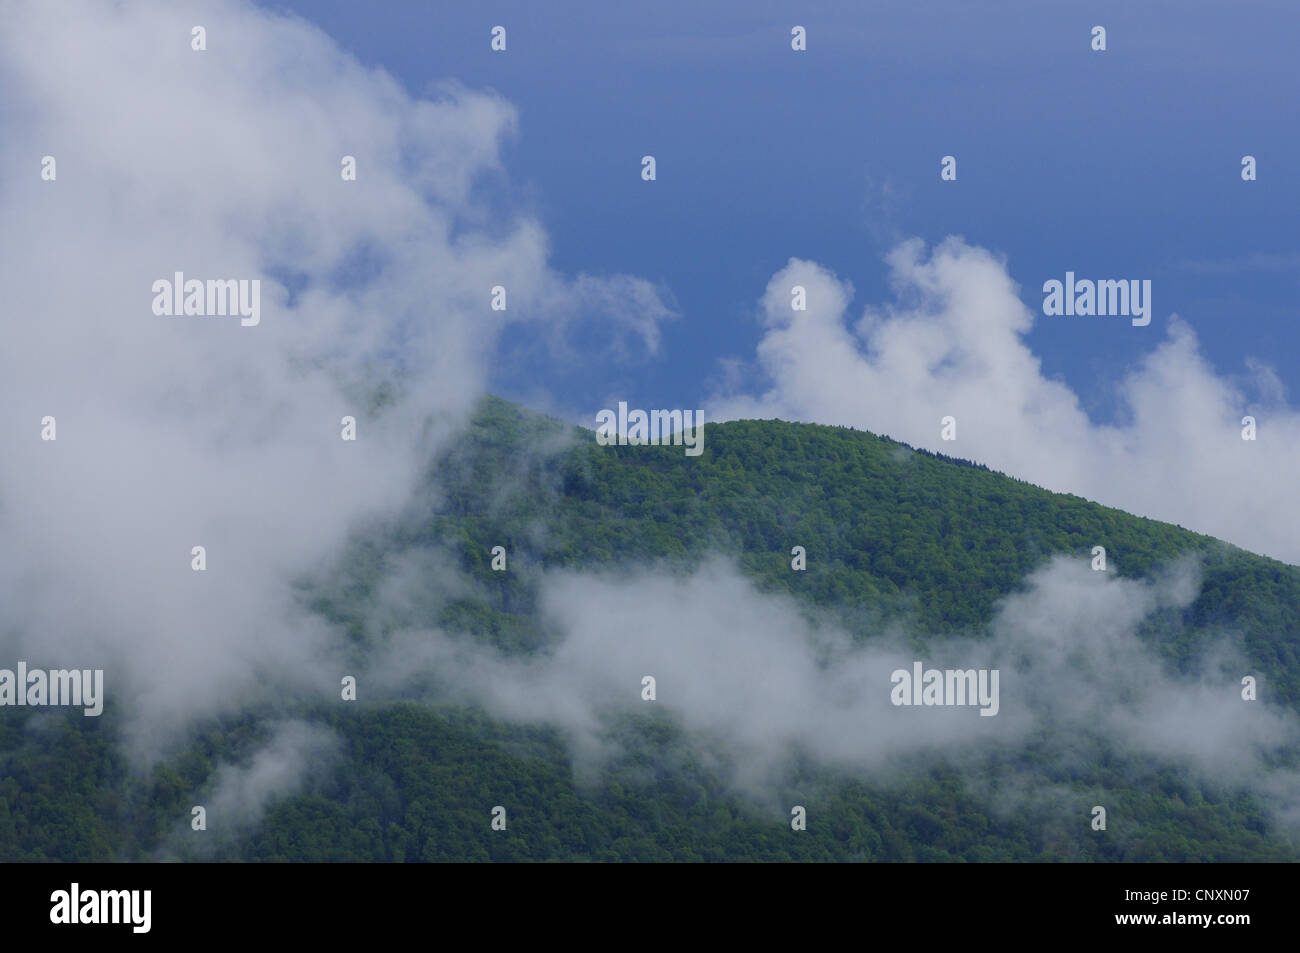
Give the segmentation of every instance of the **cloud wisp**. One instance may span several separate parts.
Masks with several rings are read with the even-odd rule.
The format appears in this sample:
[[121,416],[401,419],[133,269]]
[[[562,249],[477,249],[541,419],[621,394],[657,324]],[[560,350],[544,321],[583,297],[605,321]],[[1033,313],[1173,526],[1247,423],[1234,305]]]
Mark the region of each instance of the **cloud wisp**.
[[[0,344],[0,539],[0,655],[58,667],[104,668],[108,703],[124,720],[128,751],[148,765],[199,719],[270,698],[339,694],[339,633],[300,603],[295,583],[335,558],[351,534],[407,504],[434,454],[454,438],[478,399],[503,329],[516,322],[540,327],[598,307],[649,347],[671,311],[649,283],[626,275],[568,277],[551,269],[541,223],[485,199],[482,190],[503,179],[502,146],[519,131],[515,108],[496,95],[444,83],[425,98],[412,95],[383,70],[365,67],[307,22],[233,0],[183,9],[161,3],[7,4],[0,39],[0,168],[0,282],[6,290]],[[153,286],[178,274],[204,282],[258,283],[258,321],[205,310],[160,317]],[[491,307],[497,286],[509,293],[505,310]],[[346,418],[354,418],[356,440],[345,440]]]
[[[755,388],[731,367],[706,409],[711,419],[776,418],[859,427],[937,452],[973,460],[1054,491],[1072,493],[1137,514],[1174,523],[1300,565],[1300,513],[1292,488],[1300,463],[1300,410],[1286,403],[1275,374],[1262,362],[1250,361],[1240,383],[1217,374],[1200,351],[1193,330],[1175,317],[1167,321],[1165,337],[1122,378],[1117,396],[1122,410],[1118,424],[1094,424],[1066,383],[1047,377],[1025,339],[1037,316],[1023,301],[1004,260],[952,237],[929,251],[918,239],[902,243],[888,257],[897,305],[867,308],[858,322],[849,323],[852,287],[815,262],[794,259],[770,280],[759,306],[764,330],[755,359],[765,385]],[[792,287],[805,288],[807,310],[792,310]],[[1243,440],[1243,417],[1256,418],[1257,440]],[[956,440],[941,439],[941,420],[954,416]]]
[[[689,575],[658,569],[630,574],[547,573],[541,584],[542,615],[559,640],[544,653],[520,657],[435,630],[402,631],[366,677],[385,694],[416,687],[433,699],[481,706],[505,720],[554,725],[571,739],[579,774],[590,776],[620,746],[607,729],[614,719],[663,714],[677,722],[693,745],[718,759],[736,788],[761,801],[787,778],[797,757],[856,775],[887,781],[941,758],[976,773],[996,755],[1021,748],[1031,739],[1063,764],[1083,751],[1120,753],[1188,769],[1204,782],[1254,790],[1281,814],[1295,809],[1294,796],[1284,794],[1295,775],[1272,767],[1271,757],[1300,742],[1300,718],[1276,705],[1242,699],[1240,677],[1252,673],[1232,646],[1220,641],[1194,674],[1172,673],[1141,632],[1153,612],[1190,606],[1199,591],[1199,566],[1182,560],[1148,583],[1093,571],[1087,561],[1057,556],[1029,576],[1023,589],[1002,600],[986,634],[932,642],[918,655],[917,635],[900,629],[853,635],[811,618],[788,597],[761,593],[729,562],[719,557]],[[975,706],[902,706],[893,698],[894,672],[911,672],[918,662],[926,669],[999,672],[996,714],[985,718]],[[645,676],[655,678],[655,700],[645,699]]]

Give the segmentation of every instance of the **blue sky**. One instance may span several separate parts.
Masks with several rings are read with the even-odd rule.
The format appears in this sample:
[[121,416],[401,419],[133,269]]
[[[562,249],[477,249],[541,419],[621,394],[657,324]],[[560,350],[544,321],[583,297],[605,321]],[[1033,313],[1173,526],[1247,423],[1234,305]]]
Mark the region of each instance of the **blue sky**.
[[[793,256],[818,261],[857,290],[849,315],[892,301],[883,256],[899,239],[917,236],[932,244],[953,233],[1003,256],[1026,304],[1040,312],[1043,280],[1064,275],[1151,278],[1156,318],[1146,330],[1118,322],[1037,319],[1027,339],[1048,377],[1063,377],[1098,423],[1116,414],[1113,382],[1161,339],[1171,311],[1196,330],[1203,353],[1221,375],[1238,375],[1250,355],[1272,362],[1290,395],[1300,384],[1295,300],[1300,281],[1297,101],[1300,14],[1292,3],[952,3],[892,4],[830,3],[298,3],[267,5],[298,12],[367,64],[388,70],[416,95],[447,79],[498,92],[520,110],[518,133],[505,150],[505,176],[482,181],[504,208],[525,208],[540,219],[551,239],[552,265],[564,273],[626,273],[650,279],[668,292],[682,318],[664,325],[663,350],[653,360],[584,361],[581,338],[571,341],[581,373],[552,358],[502,362],[491,383],[496,392],[526,400],[544,391],[558,408],[593,412],[613,389],[646,406],[697,406],[704,400],[726,356],[751,362],[761,332],[755,313],[766,282]],[[508,29],[508,52],[489,51],[489,29],[499,23]],[[789,30],[796,22],[808,29],[808,52],[790,51]],[[958,159],[958,181],[940,182],[939,158],[949,153]],[[1243,154],[1258,157],[1259,181],[1240,180]],[[641,155],[656,155],[659,179],[640,181]],[[1090,28],[1107,27],[1108,51],[1090,50]]]
[[[5,324],[0,387],[14,411],[0,431],[21,446],[27,424],[61,408],[60,428],[106,440],[131,420],[141,447],[190,446],[172,461],[60,438],[71,493],[88,469],[122,467],[113,484],[139,486],[136,506],[113,511],[167,538],[194,515],[169,488],[238,485],[253,471],[282,480],[259,519],[275,545],[322,505],[297,489],[305,479],[326,499],[393,500],[436,443],[456,438],[483,389],[594,428],[601,408],[704,409],[709,420],[751,416],[854,426],[1300,563],[1300,379],[1295,304],[1299,270],[1295,49],[1300,43],[1300,9],[1279,4],[932,4],[886,8],[834,5],[425,4],[304,4],[298,11],[219,0],[193,8],[139,1],[81,7],[75,22],[47,4],[18,4],[0,46],[0,167],[28,172],[0,177],[0,271],[11,311],[41,320]],[[259,326],[161,319],[151,311],[153,282],[176,273],[266,278]],[[1042,284],[1072,271],[1081,278],[1151,281],[1154,317],[1147,328],[1116,318],[1045,317]],[[366,454],[341,455],[325,481],[318,444],[357,401],[337,380],[362,378],[397,354],[410,373],[400,401],[366,424]],[[17,456],[0,475],[40,492],[49,479]],[[232,432],[268,458],[254,467],[229,451]],[[487,307],[494,285],[509,286],[508,313]],[[940,181],[941,156],[957,157],[958,181]],[[211,524],[243,524],[242,498]],[[490,29],[507,27],[508,51],[491,52]],[[1257,157],[1259,181],[1241,181],[1244,154]],[[807,28],[807,52],[790,50],[792,25]],[[657,181],[641,180],[644,154],[657,157]],[[1108,29],[1105,53],[1089,48],[1096,24]],[[197,18],[206,19],[207,47],[191,45]],[[807,288],[807,311],[791,309],[793,287]],[[57,179],[39,174],[45,155],[59,159]],[[342,175],[346,155],[357,157],[358,178]],[[1242,433],[1245,415],[1257,418],[1256,440]]]
[[[291,585],[345,554],[357,528],[404,517],[434,458],[457,444],[484,388],[591,425],[602,407],[683,409],[858,426],[1154,519],[1174,522],[1300,566],[1300,434],[1294,305],[1298,273],[1294,54],[1300,13],[1292,4],[1171,5],[951,4],[915,12],[809,5],[449,4],[312,4],[290,21],[246,0],[57,4],[7,3],[0,38],[0,222],[0,407],[0,623],[14,656],[80,668],[118,663],[122,696],[140,702],[131,733],[140,750],[166,747],[156,729],[223,712],[267,672],[286,674],[285,689],[336,684],[348,649]],[[1043,317],[1041,285],[1066,273],[1153,282],[1153,323]],[[157,315],[154,284],[180,272],[192,280],[261,282],[259,324],[226,314]],[[725,636],[745,591],[705,569],[684,613],[644,614],[649,631],[696,632],[676,620],[717,617]],[[603,584],[556,593],[584,659],[627,596]],[[1093,579],[1086,562],[1031,580],[1030,618],[1091,625],[1072,572]],[[385,626],[408,611],[408,584],[450,593],[438,562],[398,563],[377,616]],[[1150,592],[1122,585],[1095,631],[1121,637]],[[377,407],[364,388],[396,353],[408,373]],[[713,705],[715,674],[676,652],[676,665]],[[654,354],[637,356],[637,341],[654,342],[661,298],[676,309]],[[489,288],[509,284],[510,313],[488,309]],[[1259,158],[1259,182],[1242,183],[1238,163],[1247,152]],[[508,26],[507,53],[489,51],[489,29]],[[939,181],[942,155],[958,157],[958,181]],[[808,27],[808,52],[789,50],[793,24]],[[1109,28],[1106,53],[1088,50],[1095,23]],[[658,157],[658,181],[640,180],[640,156]],[[1240,434],[1244,413],[1259,414],[1258,440]],[[807,288],[807,312],[792,311],[791,287]],[[191,572],[195,545],[206,547],[208,571]],[[1112,571],[1128,556],[1103,535]],[[955,444],[940,434],[943,415],[958,419]],[[314,764],[310,737],[294,749]]]

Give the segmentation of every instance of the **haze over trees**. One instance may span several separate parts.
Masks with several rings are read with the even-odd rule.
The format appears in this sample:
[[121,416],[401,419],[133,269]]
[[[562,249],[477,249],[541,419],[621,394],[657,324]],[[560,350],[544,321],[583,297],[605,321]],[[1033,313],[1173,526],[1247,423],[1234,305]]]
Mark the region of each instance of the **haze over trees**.
[[[1136,635],[1172,680],[1216,671],[1204,661],[1220,641],[1231,640],[1268,692],[1262,701],[1292,718],[1300,707],[1300,569],[1179,528],[1045,491],[971,463],[914,450],[884,437],[845,428],[757,420],[708,426],[704,454],[690,459],[677,447],[597,446],[592,434],[488,397],[454,450],[431,464],[429,484],[399,521],[360,533],[339,565],[301,583],[302,597],[343,631],[360,674],[358,702],[303,696],[239,708],[203,724],[180,750],[143,771],[130,766],[111,702],[102,718],[10,707],[0,718],[0,860],[158,859],[393,861],[507,860],[1236,861],[1300,859],[1293,823],[1267,803],[1268,783],[1296,770],[1294,751],[1273,753],[1259,784],[1193,771],[1176,757],[1148,758],[1103,737],[1064,753],[1062,735],[1046,727],[973,761],[937,756],[901,772],[855,771],[795,751],[780,781],[762,797],[736,784],[726,750],[699,747],[668,699],[647,715],[619,714],[600,727],[606,755],[586,764],[557,724],[501,717],[491,703],[477,704],[428,686],[368,692],[367,665],[386,653],[403,658],[399,633],[435,629],[456,644],[523,662],[548,656],[564,638],[542,609],[544,579],[555,571],[699,574],[720,554],[760,593],[788,600],[819,626],[836,626],[866,647],[887,630],[911,632],[921,648],[986,639],[1002,603],[1056,555],[1085,560],[1102,544],[1119,579],[1152,580],[1189,555],[1200,567],[1195,597],[1144,616]],[[190,807],[205,802],[230,765],[247,767],[286,721],[304,722],[330,742],[285,790],[241,788],[249,804],[203,833],[190,830]],[[401,567],[415,566],[401,601],[385,595]],[[1109,829],[1092,831],[1088,811],[1107,804]],[[790,806],[807,807],[807,830],[791,830]],[[791,571],[793,546],[807,549],[807,571]],[[508,808],[504,832],[489,826],[495,805]],[[508,569],[492,570],[490,552],[504,547]]]

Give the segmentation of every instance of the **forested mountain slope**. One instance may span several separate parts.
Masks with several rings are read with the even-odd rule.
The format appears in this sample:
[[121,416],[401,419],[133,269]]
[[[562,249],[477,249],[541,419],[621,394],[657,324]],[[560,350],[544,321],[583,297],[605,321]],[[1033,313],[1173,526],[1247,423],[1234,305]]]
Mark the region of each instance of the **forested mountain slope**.
[[[564,733],[543,725],[506,724],[482,710],[437,701],[365,697],[356,703],[286,699],[205,724],[185,750],[141,776],[123,758],[115,711],[95,719],[10,708],[0,714],[0,859],[106,860],[166,857],[268,860],[1233,860],[1300,859],[1293,830],[1232,783],[1206,785],[1178,766],[1104,752],[1065,769],[1032,741],[981,766],[979,776],[940,759],[921,772],[883,781],[810,764],[795,764],[775,800],[810,805],[807,831],[734,791],[669,718],[611,724],[622,751],[596,778],[576,779]],[[429,487],[395,523],[366,531],[329,575],[302,582],[303,599],[344,631],[359,666],[386,646],[398,624],[433,626],[523,657],[546,650],[557,637],[538,616],[538,582],[549,570],[657,566],[688,573],[716,553],[732,558],[761,591],[782,593],[864,641],[889,624],[905,625],[931,641],[980,636],[1003,599],[1055,553],[1085,558],[1100,544],[1118,575],[1138,579],[1191,552],[1203,566],[1199,595],[1185,609],[1155,613],[1140,632],[1173,674],[1194,667],[1209,644],[1230,632],[1269,687],[1269,703],[1300,710],[1300,570],[1192,532],[1040,489],[969,463],[913,450],[891,440],[851,429],[768,421],[708,425],[701,457],[686,457],[681,447],[601,447],[591,434],[489,397],[455,449],[431,465]],[[336,734],[340,744],[299,791],[273,800],[265,816],[245,830],[215,833],[202,845],[187,836],[190,811],[222,762],[245,762],[284,717],[304,718]],[[432,552],[461,583],[447,588],[432,578],[424,618],[394,620],[372,611],[396,556]],[[989,802],[990,781],[1078,792],[1078,816],[1031,798],[1013,808]],[[1121,806],[1104,835],[1089,828],[1086,807],[1099,799]],[[509,829],[491,831],[489,810],[510,803]],[[490,553],[498,545],[508,553],[509,571],[493,572]],[[807,571],[791,571],[793,546],[807,549]]]

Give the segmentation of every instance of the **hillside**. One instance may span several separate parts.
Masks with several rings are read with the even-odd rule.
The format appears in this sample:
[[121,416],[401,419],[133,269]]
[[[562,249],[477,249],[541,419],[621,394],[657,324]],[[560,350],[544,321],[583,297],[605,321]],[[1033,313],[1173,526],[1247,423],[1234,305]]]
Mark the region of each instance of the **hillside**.
[[[1227,784],[1208,784],[1178,766],[1093,747],[1064,769],[1048,738],[997,754],[976,774],[940,759],[918,772],[885,781],[808,762],[793,765],[778,801],[814,805],[819,822],[796,834],[782,815],[737,793],[672,718],[626,719],[609,726],[621,753],[594,778],[577,779],[564,733],[542,724],[506,724],[478,707],[364,696],[353,705],[290,699],[206,724],[183,752],[140,777],[123,760],[115,712],[98,719],[47,716],[44,731],[30,730],[31,710],[9,709],[0,720],[0,860],[105,860],[165,856],[260,860],[1236,860],[1300,860],[1298,842],[1253,795]],[[550,571],[661,567],[686,575],[717,553],[732,559],[760,591],[783,595],[866,644],[889,626],[904,626],[928,644],[982,636],[1003,601],[1054,554],[1085,558],[1100,544],[1119,577],[1142,580],[1189,553],[1203,566],[1199,593],[1188,606],[1147,617],[1139,634],[1172,674],[1195,671],[1208,647],[1228,631],[1269,686],[1270,701],[1300,712],[1300,570],[1192,532],[1038,488],[964,461],[913,450],[890,439],[850,429],[769,421],[743,421],[707,426],[703,456],[689,459],[679,447],[598,447],[591,434],[489,397],[455,450],[431,464],[429,488],[394,524],[369,530],[329,574],[302,583],[305,600],[345,631],[359,666],[383,648],[398,628],[438,627],[521,658],[549,650],[559,637],[539,614],[539,582]],[[280,717],[303,717],[337,734],[340,750],[300,792],[275,800],[259,824],[198,849],[175,834],[220,763],[246,760]],[[420,551],[438,554],[460,579],[398,618],[371,611],[396,559]],[[1104,838],[1049,803],[1029,801],[1013,810],[989,802],[985,787],[994,779],[1078,793],[1079,803],[1123,804]],[[491,832],[487,812],[502,801],[510,802],[510,829]],[[508,552],[509,572],[492,571],[489,553],[497,545]],[[807,572],[791,572],[791,547],[807,548]]]

